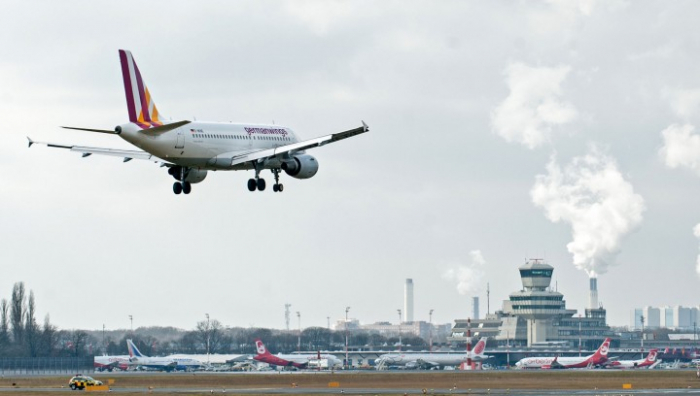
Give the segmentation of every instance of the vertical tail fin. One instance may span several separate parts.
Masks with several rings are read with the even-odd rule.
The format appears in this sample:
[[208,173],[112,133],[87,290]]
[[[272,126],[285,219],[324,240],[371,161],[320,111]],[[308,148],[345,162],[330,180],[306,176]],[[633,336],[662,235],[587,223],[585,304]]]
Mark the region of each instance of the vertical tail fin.
[[143,357],[143,356],[135,345],[132,341],[131,339],[127,339],[127,345],[130,357]]
[[157,109],[148,89],[145,84],[137,66],[130,51],[124,50],[119,50],[119,54],[129,117],[129,120],[144,129],[163,125],[160,114]]
[[611,339],[607,337],[598,349],[593,356],[593,363],[598,364],[602,361],[603,362],[607,360],[607,356],[609,351]]
[[473,351],[472,349],[474,355],[482,355],[485,349],[486,344],[487,340],[487,337],[482,337],[477,343],[473,349]]
[[259,356],[263,356],[270,355],[270,353],[266,348],[263,342],[258,338],[259,339],[255,339],[255,343],[257,352]]
[[651,349],[649,352],[648,356],[646,358],[646,362],[652,363],[656,360],[658,352],[658,349]]

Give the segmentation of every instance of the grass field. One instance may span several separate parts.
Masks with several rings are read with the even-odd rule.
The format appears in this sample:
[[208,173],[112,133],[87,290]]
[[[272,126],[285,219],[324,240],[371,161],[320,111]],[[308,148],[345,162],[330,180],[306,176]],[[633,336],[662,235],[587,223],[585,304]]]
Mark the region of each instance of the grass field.
[[[148,374],[94,375],[105,382],[110,378],[114,379],[113,389],[126,388],[140,388],[144,391],[128,394],[143,394],[150,388],[163,390],[168,388],[199,389],[239,389],[262,388],[270,389],[269,393],[274,394],[276,389],[296,387],[303,388],[328,388],[330,382],[338,382],[341,389],[368,388],[429,389],[447,389],[455,387],[462,389],[551,389],[565,390],[586,389],[622,389],[623,384],[632,384],[633,389],[677,389],[700,388],[700,382],[693,371],[643,370],[611,371],[548,371],[526,372],[521,371],[447,372],[420,372],[378,373],[374,372],[338,373],[264,374],[153,373]],[[42,389],[66,387],[69,377],[9,377],[0,379],[0,387],[7,390],[21,388],[23,395],[45,394]]]

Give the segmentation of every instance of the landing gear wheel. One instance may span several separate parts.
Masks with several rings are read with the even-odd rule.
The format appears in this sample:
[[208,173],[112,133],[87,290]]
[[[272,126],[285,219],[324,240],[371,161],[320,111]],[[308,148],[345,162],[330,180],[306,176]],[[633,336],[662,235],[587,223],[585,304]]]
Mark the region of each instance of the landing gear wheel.
[[264,179],[260,178],[258,179],[257,180],[257,189],[260,191],[264,191],[266,187],[266,183]]
[[190,193],[192,188],[191,189],[191,184],[192,183],[184,181],[182,185],[182,190],[184,194],[188,194]]
[[284,188],[283,184],[278,184],[278,190],[279,192],[283,192]]
[[257,188],[257,183],[255,179],[249,179],[248,182],[248,190],[252,192],[256,190]]
[[178,195],[183,191],[183,187],[181,183],[179,182],[175,182],[173,185],[173,192],[177,195]]
[[278,192],[279,190],[279,186],[278,184],[274,184],[273,186],[273,190],[274,192]]

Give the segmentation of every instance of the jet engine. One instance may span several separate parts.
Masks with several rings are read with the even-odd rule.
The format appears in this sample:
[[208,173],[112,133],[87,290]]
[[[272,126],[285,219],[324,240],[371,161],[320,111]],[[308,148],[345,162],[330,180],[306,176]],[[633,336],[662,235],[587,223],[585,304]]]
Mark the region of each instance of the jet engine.
[[[193,184],[198,183],[202,181],[206,178],[207,174],[207,170],[201,170],[189,168],[186,172],[185,181]],[[168,173],[174,177],[177,180],[181,181],[181,166],[173,166],[168,169]]]
[[317,172],[319,168],[317,160],[311,155],[304,154],[295,156],[290,160],[282,163],[281,167],[288,175],[298,179],[307,179],[313,177]]

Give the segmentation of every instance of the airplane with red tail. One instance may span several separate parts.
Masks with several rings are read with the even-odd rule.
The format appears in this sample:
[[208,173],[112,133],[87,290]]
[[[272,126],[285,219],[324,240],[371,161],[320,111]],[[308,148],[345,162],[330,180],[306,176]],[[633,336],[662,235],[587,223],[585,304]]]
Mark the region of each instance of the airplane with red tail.
[[545,369],[557,369],[593,367],[601,365],[608,361],[607,355],[609,351],[611,339],[607,337],[596,352],[590,355],[583,357],[530,357],[522,359],[516,363],[516,367],[523,369],[530,369],[534,368]]
[[257,355],[253,357],[254,360],[276,366],[285,367],[293,367],[303,369],[307,368],[311,360],[328,360],[330,366],[342,365],[342,361],[333,355],[317,353],[318,354],[284,354],[272,355],[267,349],[261,339],[257,338],[255,341]]
[[632,368],[652,368],[663,361],[657,358],[658,353],[658,349],[651,349],[645,359],[631,360],[614,360],[606,363],[605,368],[612,368],[625,369]]

